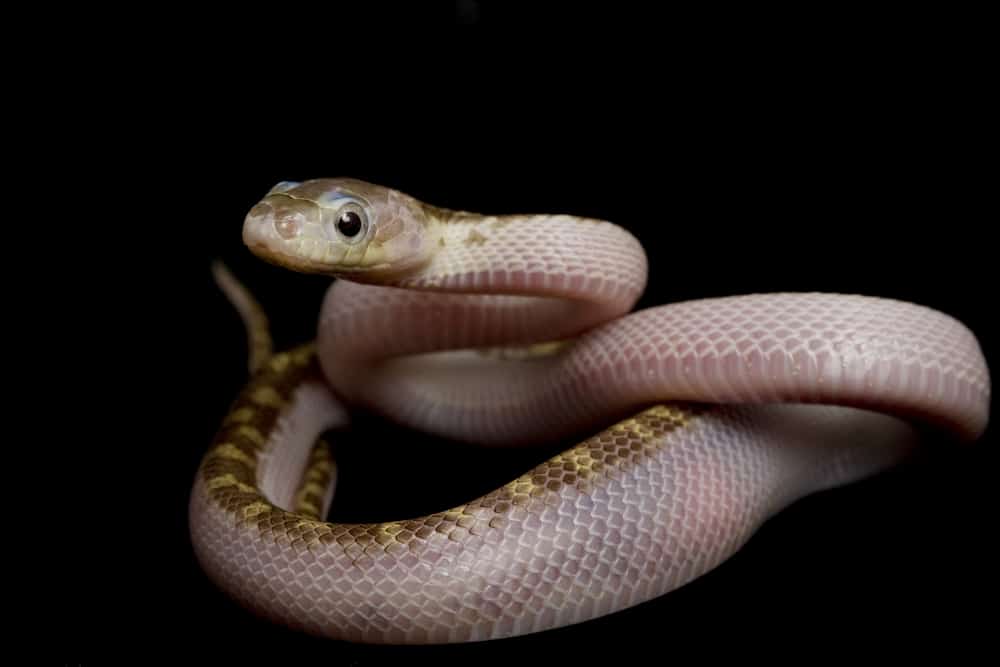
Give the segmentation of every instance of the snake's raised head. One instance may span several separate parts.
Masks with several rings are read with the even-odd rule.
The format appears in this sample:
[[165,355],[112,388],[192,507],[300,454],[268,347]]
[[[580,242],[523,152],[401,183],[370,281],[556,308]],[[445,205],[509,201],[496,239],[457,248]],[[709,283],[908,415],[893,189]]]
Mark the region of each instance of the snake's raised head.
[[347,276],[355,280],[377,282],[397,279],[422,266],[430,259],[434,246],[427,210],[419,201],[400,192],[354,179],[337,178],[278,183],[247,215],[243,229],[243,240],[255,254],[268,261],[297,271]]

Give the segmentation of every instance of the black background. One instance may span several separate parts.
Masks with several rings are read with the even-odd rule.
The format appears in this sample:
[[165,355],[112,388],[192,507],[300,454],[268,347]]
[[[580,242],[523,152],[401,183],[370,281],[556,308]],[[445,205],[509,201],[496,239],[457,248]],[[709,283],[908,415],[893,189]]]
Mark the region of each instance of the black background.
[[[971,448],[939,439],[928,444],[929,457],[871,480],[804,500],[770,521],[738,555],[705,577],[660,599],[596,621],[525,638],[453,647],[365,647],[309,638],[257,621],[216,590],[197,567],[187,533],[187,498],[199,460],[246,376],[242,323],[211,281],[209,262],[222,258],[259,298],[270,314],[278,348],[311,339],[326,280],[266,266],[241,247],[240,226],[246,212],[276,181],[347,175],[394,187],[435,205],[485,212],[561,212],[613,220],[641,239],[650,259],[650,279],[639,308],[686,299],[764,291],[856,292],[913,301],[953,314],[977,332],[989,360],[996,359],[994,207],[985,159],[992,159],[985,91],[976,75],[930,58],[901,62],[891,52],[870,60],[834,39],[817,59],[798,63],[799,46],[747,62],[757,51],[679,61],[655,43],[635,62],[606,63],[595,46],[577,57],[494,50],[466,33],[453,50],[419,62],[403,56],[354,72],[338,60],[324,86],[294,70],[234,82],[225,67],[196,75],[189,69],[126,96],[113,114],[132,121],[115,178],[132,186],[128,222],[145,232],[122,241],[147,248],[115,273],[95,275],[105,292],[120,295],[127,314],[102,329],[131,370],[126,413],[99,466],[111,482],[93,495],[112,515],[119,547],[96,546],[77,599],[88,603],[68,629],[81,656],[198,654],[367,664],[412,658],[455,662],[584,656],[600,650],[656,651],[658,655],[791,655],[802,642],[818,653],[976,652],[988,644],[995,591],[992,478],[997,462],[992,431]],[[341,479],[332,517],[345,520],[382,520],[444,508],[491,489],[553,452],[486,452],[405,432],[360,416],[357,431],[337,436]],[[507,27],[511,17],[476,10],[477,2],[463,20]],[[93,304],[68,300],[64,308],[94,318]],[[99,538],[81,522],[83,544]],[[439,481],[429,496],[419,475]],[[448,23],[452,10],[431,18]]]

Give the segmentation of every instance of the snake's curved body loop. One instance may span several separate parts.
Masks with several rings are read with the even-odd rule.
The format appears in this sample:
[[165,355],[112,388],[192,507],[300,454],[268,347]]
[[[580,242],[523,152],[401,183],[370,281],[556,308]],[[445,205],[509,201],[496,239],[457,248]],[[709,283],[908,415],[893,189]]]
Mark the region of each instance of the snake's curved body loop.
[[[566,216],[487,216],[437,209],[398,192],[350,179],[326,179],[278,186],[247,216],[243,239],[260,256],[290,268],[345,277],[331,287],[322,310],[317,343],[272,357],[242,393],[198,472],[190,506],[193,543],[204,569],[226,591],[265,617],[319,635],[368,642],[429,643],[506,637],[583,621],[654,598],[699,576],[735,553],[765,519],[803,495],[870,475],[903,459],[917,441],[916,423],[930,424],[972,441],[986,426],[990,387],[986,364],[973,333],[947,315],[913,304],[868,297],[822,294],[771,294],[694,301],[628,313],[645,285],[646,259],[636,238],[611,223]],[[333,524],[322,521],[333,495],[333,464],[313,444],[322,431],[347,420],[346,404],[364,404],[414,428],[488,444],[524,444],[596,430],[598,433],[483,498],[432,515],[376,524]]]

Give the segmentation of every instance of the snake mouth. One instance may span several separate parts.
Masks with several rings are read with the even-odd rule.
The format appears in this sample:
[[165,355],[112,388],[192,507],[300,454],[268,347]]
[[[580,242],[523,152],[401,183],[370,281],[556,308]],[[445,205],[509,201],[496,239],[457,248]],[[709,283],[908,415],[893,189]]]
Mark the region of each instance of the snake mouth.
[[334,269],[328,264],[319,260],[313,260],[300,255],[286,252],[274,247],[265,240],[255,239],[245,239],[245,244],[253,254],[271,264],[300,273],[335,277],[349,275],[365,275],[365,282],[382,282],[376,279],[378,274],[390,270],[391,264],[383,263],[366,266],[338,266]]

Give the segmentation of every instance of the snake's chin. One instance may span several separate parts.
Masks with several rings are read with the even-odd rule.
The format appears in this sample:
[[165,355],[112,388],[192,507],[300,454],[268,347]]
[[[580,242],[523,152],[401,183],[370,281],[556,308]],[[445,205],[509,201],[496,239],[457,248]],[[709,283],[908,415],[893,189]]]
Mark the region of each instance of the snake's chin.
[[299,258],[290,256],[275,250],[264,243],[245,239],[245,244],[254,255],[270,264],[276,265],[294,271],[304,273],[322,273],[322,267],[318,266],[311,266],[310,263],[305,263]]

